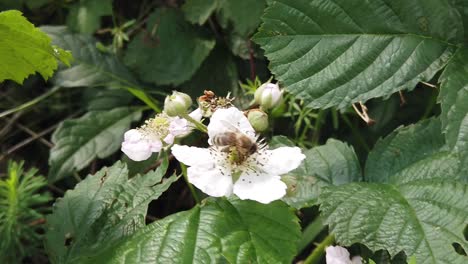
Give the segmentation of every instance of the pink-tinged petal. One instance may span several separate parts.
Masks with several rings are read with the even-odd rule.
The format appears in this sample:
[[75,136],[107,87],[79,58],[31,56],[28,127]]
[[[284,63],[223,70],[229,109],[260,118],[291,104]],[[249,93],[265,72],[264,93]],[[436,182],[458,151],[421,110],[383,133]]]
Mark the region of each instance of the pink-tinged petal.
[[345,248],[338,246],[330,246],[326,248],[326,263],[329,264],[351,264],[350,256],[349,252]]
[[163,140],[166,144],[170,145],[173,144],[175,137],[173,134],[168,134]]
[[192,129],[189,125],[187,120],[178,117],[174,117],[170,122],[169,129],[169,133],[171,134],[175,137],[182,136],[184,136],[189,133]]
[[211,196],[217,197],[226,196],[230,196],[232,193],[232,178],[228,171],[222,168],[206,168],[195,166],[193,167],[189,167],[187,171],[188,177],[189,182],[205,193]]
[[154,152],[160,152],[162,148],[162,142],[158,139],[153,139],[155,140],[148,141],[148,143],[150,146],[151,151]]
[[266,204],[271,202],[275,200],[281,199],[286,193],[287,187],[285,183],[281,181],[279,176],[275,176],[264,174],[258,174],[251,172],[249,174],[245,173],[238,179],[234,185],[233,192],[235,194],[241,199],[247,199],[254,200]]
[[127,131],[126,131],[124,135],[124,141],[127,142],[138,142],[142,140],[143,138],[143,136],[141,132],[136,129],[132,129]]
[[353,258],[352,256],[351,263],[354,264],[362,264],[362,258],[359,256],[354,256]]
[[151,156],[153,152],[158,152],[162,149],[162,144],[160,140],[156,138],[150,140],[144,137],[144,135],[139,131],[135,129],[131,129],[124,134],[124,140],[121,146],[121,151],[125,153],[129,158],[135,161],[142,161],[147,159]]
[[152,152],[150,146],[146,141],[134,142],[130,142],[124,141],[121,146],[121,151],[125,153],[129,158],[135,161],[142,161],[147,159],[151,156]]
[[271,174],[277,175],[281,175],[293,170],[297,168],[302,162],[306,156],[302,152],[300,148],[296,147],[281,147],[276,149],[270,150],[266,150],[262,155],[266,161],[263,165],[265,171],[269,172]]
[[208,127],[209,142],[210,144],[213,137],[218,134],[222,134],[228,132],[235,132],[239,131],[247,135],[253,140],[255,140],[255,131],[242,111],[234,107],[226,109],[219,109],[215,111],[210,120]]
[[213,158],[210,153],[210,150],[206,148],[189,147],[189,146],[175,144],[171,149],[172,153],[178,161],[183,163],[188,166],[193,166],[207,168],[211,169],[215,167],[215,163]]

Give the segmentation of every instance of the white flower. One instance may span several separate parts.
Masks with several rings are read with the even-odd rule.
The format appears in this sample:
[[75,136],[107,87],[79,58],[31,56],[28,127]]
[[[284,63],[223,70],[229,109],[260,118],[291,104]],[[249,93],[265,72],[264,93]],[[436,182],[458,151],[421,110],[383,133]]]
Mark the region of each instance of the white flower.
[[232,107],[227,109],[219,109],[214,113],[208,126],[210,148],[202,148],[174,145],[171,153],[181,162],[189,166],[188,171],[188,179],[193,184],[208,195],[217,197],[224,196],[229,196],[233,193],[241,199],[250,199],[263,203],[267,203],[282,198],[286,193],[286,184],[282,182],[280,176],[298,167],[305,157],[299,147],[283,147],[271,150],[264,146],[260,146],[255,152],[240,160],[233,159],[231,151],[226,151],[224,147],[213,145],[213,138],[224,133],[235,131],[255,142],[256,138],[255,132],[245,116],[236,108]]
[[[143,126],[137,129],[131,129],[124,134],[124,141],[122,142],[121,149],[129,158],[135,161],[142,161],[147,159],[155,152],[160,152],[164,144],[165,145],[171,145],[176,137],[183,137],[189,134],[193,129],[193,125],[186,120],[179,117],[169,117],[164,114],[160,114],[153,118],[147,120]],[[190,114],[192,118],[198,121],[201,120],[201,110],[197,109]]]
[[[193,130],[194,126],[193,124],[189,122],[185,119],[178,117],[173,117],[175,118],[171,118],[171,121],[169,127],[169,133],[175,137],[183,137],[187,135]],[[202,117],[202,113],[200,109],[198,107],[197,109],[193,111],[188,115],[192,118],[197,121],[200,121]]]
[[350,254],[347,249],[340,246],[330,246],[326,248],[326,263],[329,264],[361,264],[361,257],[357,256],[353,257],[351,261],[350,256]]
[[124,134],[124,141],[122,142],[121,149],[129,158],[135,161],[141,161],[145,160],[149,158],[153,152],[159,152],[162,147],[162,143],[159,137],[146,137],[143,133],[136,129],[131,129]]

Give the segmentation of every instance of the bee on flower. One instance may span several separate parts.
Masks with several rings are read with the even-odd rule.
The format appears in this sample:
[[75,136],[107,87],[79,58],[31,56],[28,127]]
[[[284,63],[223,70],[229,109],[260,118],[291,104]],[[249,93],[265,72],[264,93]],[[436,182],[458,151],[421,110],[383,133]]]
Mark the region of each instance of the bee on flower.
[[176,145],[172,146],[172,154],[181,162],[188,166],[188,181],[208,195],[217,197],[235,195],[242,199],[255,200],[262,203],[268,203],[282,198],[286,193],[287,186],[281,179],[281,175],[285,174],[299,166],[305,156],[298,147],[282,147],[270,150],[266,144],[258,141],[258,137],[249,121],[242,111],[234,107],[224,109],[218,109],[214,112],[208,125],[209,147],[205,148]]

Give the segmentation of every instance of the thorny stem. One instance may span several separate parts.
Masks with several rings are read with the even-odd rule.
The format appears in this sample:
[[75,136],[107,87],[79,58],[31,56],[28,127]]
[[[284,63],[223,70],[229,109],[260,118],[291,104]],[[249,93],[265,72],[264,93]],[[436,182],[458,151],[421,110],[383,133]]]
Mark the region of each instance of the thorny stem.
[[208,131],[206,126],[200,122],[196,120],[191,117],[190,117],[187,113],[179,115],[182,117],[193,124],[194,124],[197,129],[205,133]]
[[51,95],[56,92],[60,89],[60,86],[56,86],[54,87],[45,93],[29,101],[18,106],[8,110],[0,113],[0,118],[25,109],[30,107],[38,103]]
[[250,76],[252,81],[256,80],[255,79],[256,73],[255,67],[254,54],[250,38],[247,42],[248,46],[249,54],[250,72]]
[[355,104],[352,104],[352,106],[355,111],[361,118],[362,119],[369,125],[371,125],[375,123],[375,122],[376,121],[369,117],[369,116],[367,112],[368,110],[366,106],[361,102],[359,102],[359,103],[361,110],[359,110]]
[[406,105],[406,103],[407,103],[405,98],[401,90],[399,91],[400,101],[400,106]]
[[303,263],[304,264],[312,264],[319,263],[320,260],[322,255],[324,254],[325,250],[326,247],[329,246],[334,243],[334,236],[331,234],[329,234],[324,240],[317,245],[317,246],[305,260]]
[[184,164],[180,163],[180,164],[182,171],[183,176],[190,190],[193,197],[197,204],[200,204],[200,200],[196,192],[196,191],[191,183],[189,182],[187,172],[187,168]]
[[438,87],[436,85],[430,84],[431,83],[421,81],[421,83],[430,87],[433,88],[437,89]]

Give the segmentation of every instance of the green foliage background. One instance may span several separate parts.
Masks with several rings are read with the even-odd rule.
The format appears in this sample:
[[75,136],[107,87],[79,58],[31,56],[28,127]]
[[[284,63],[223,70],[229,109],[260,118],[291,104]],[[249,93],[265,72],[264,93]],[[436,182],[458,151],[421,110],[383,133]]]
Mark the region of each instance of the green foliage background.
[[[396,1],[302,0],[20,0],[0,0],[0,236],[0,260],[15,263],[289,263],[293,262],[324,263],[324,247],[333,243],[348,247],[351,253],[378,263],[467,263],[468,241],[468,4],[463,0]],[[286,198],[267,205],[230,198],[207,198],[195,189],[195,195],[205,198],[200,204],[180,175],[183,170],[170,154],[155,155],[145,162],[133,162],[118,151],[124,132],[162,109],[164,97],[173,90],[186,92],[195,98],[208,89],[222,95],[232,93],[239,108],[252,107],[252,91],[271,76],[286,90],[283,103],[269,112],[271,128],[263,134],[273,147],[297,145],[303,149],[306,159],[301,166],[283,177],[289,188]],[[206,136],[197,132],[183,141],[198,146],[206,145]],[[365,123],[354,108],[369,115],[375,124]],[[47,175],[47,182],[35,172]],[[25,161],[16,164],[8,159]]]

